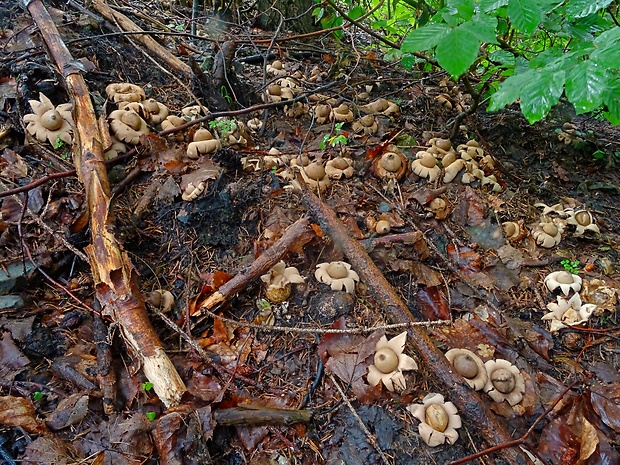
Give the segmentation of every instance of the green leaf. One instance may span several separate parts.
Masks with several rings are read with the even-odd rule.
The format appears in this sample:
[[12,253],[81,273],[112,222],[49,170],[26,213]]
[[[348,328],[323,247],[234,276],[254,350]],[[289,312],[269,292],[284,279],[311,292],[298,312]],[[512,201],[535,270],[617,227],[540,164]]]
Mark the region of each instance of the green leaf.
[[524,86],[531,80],[534,73],[534,70],[528,70],[520,74],[516,74],[507,78],[506,80],[499,85],[497,92],[492,95],[488,109],[488,111],[495,111],[506,106],[507,105],[512,103],[518,99]]
[[566,12],[567,16],[575,18],[581,18],[597,12],[599,10],[607,7],[613,0],[571,0],[567,6]]
[[416,62],[416,57],[412,55],[404,55],[401,60],[401,65],[407,70],[412,70]]
[[459,17],[464,20],[467,21],[471,19],[474,13],[475,9],[475,5],[473,0],[448,0],[447,4],[447,8],[456,10]]
[[542,17],[542,12],[535,0],[510,0],[508,4],[507,13],[509,18],[517,30],[518,30],[526,34],[532,34],[541,21]]
[[354,20],[362,16],[366,11],[364,8],[358,5],[349,11],[348,16],[352,19]]
[[515,66],[516,61],[515,56],[511,53],[507,51],[503,50],[496,50],[489,55],[489,59],[495,62],[497,62],[503,65]]
[[594,110],[600,106],[602,102],[602,96],[606,86],[608,77],[604,67],[590,60],[586,60],[579,63],[568,72],[566,83],[566,95],[568,99],[575,107],[577,114],[579,114]]
[[604,116],[609,120],[615,125],[620,124],[620,80],[617,75],[615,79],[611,81],[603,95],[603,102],[607,107],[608,113]]
[[509,0],[481,0],[479,6],[480,10],[486,13],[488,13],[496,10],[509,4]]
[[497,18],[492,16],[482,14],[474,17],[472,21],[465,22],[460,27],[468,31],[481,42],[488,43],[497,44],[496,30],[497,24]]
[[34,401],[38,401],[42,399],[44,397],[42,392],[38,391],[37,391],[33,393],[32,397]]
[[152,421],[155,420],[156,416],[156,412],[152,412],[152,411],[150,412],[146,412],[145,414],[146,418]]
[[480,45],[480,41],[469,31],[467,27],[463,27],[466,23],[450,31],[438,44],[436,50],[436,57],[439,64],[448,72],[454,76],[459,76],[468,70],[477,58]]
[[401,47],[401,51],[406,52],[416,52],[429,50],[433,48],[450,32],[450,28],[444,24],[429,24],[425,26],[414,30],[404,39]]
[[533,74],[533,78],[523,87],[520,97],[520,101],[521,111],[531,124],[542,119],[558,101],[563,91],[566,75],[565,71],[551,70],[544,69]]
[[594,40],[594,44],[597,49],[591,54],[590,59],[608,68],[620,68],[620,27],[614,27],[614,28],[603,33]]

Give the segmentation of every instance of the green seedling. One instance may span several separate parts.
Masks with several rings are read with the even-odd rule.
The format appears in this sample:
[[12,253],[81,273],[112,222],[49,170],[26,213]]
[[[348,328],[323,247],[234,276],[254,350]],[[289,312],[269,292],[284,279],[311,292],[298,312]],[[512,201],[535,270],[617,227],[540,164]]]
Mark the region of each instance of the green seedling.
[[58,149],[62,148],[65,144],[65,143],[60,137],[60,135],[57,135],[53,148],[57,150]]
[[219,137],[224,137],[225,135],[233,132],[237,129],[237,125],[235,121],[231,119],[224,119],[220,120],[214,120],[209,122],[209,128],[216,131],[221,136]]
[[579,271],[580,261],[577,260],[573,261],[566,259],[560,262],[562,266],[563,266],[565,270],[573,274],[578,274]]
[[147,392],[153,389],[153,383],[149,382],[143,382],[141,386],[142,386],[142,390],[143,389]]
[[39,391],[35,391],[32,397],[34,401],[38,401],[42,399],[43,399],[43,393]]
[[146,418],[152,421],[156,418],[156,412],[149,412],[145,413]]
[[321,150],[325,150],[327,146],[334,147],[340,144],[344,146],[348,143],[348,138],[342,133],[343,121],[334,125],[335,135],[329,134],[324,135],[320,145]]

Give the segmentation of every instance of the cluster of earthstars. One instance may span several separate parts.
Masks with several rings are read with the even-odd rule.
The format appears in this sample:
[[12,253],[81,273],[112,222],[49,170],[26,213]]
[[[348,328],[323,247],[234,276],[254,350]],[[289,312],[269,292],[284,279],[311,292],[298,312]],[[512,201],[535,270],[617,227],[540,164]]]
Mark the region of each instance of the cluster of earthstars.
[[[595,218],[589,210],[582,208],[565,207],[560,203],[550,206],[543,203],[537,203],[533,205],[538,208],[543,208],[539,222],[532,227],[531,235],[538,246],[545,248],[552,248],[558,245],[561,241],[564,233],[570,225],[574,228],[573,236],[584,236],[587,232],[596,233],[600,233],[600,229],[596,223]],[[502,226],[507,238],[511,242],[517,242],[525,238],[529,233],[527,229],[524,225],[523,221],[510,221],[502,223]]]
[[[273,303],[281,303],[290,298],[292,291],[292,284],[297,284],[304,283],[305,279],[300,274],[296,267],[287,267],[284,261],[280,261],[265,274],[259,278],[265,283],[265,291],[267,299]],[[314,275],[318,282],[328,284],[334,292],[344,290],[348,293],[354,293],[356,284],[359,280],[359,276],[355,271],[351,269],[351,265],[342,261],[334,261],[317,264]]]
[[548,313],[541,318],[550,321],[550,332],[558,332],[560,329],[572,326],[582,325],[588,321],[598,306],[590,303],[583,303],[579,292],[582,287],[582,278],[577,275],[565,270],[552,272],[544,278],[544,286],[552,293],[557,293],[556,301],[547,304]]
[[[458,374],[462,376],[472,389],[483,390],[497,403],[507,401],[512,407],[522,401],[525,390],[525,380],[519,369],[508,361],[503,359],[489,360],[485,363],[474,353],[466,349],[451,349],[445,355]],[[422,400],[422,404],[408,405],[407,410],[421,422],[417,428],[422,438],[431,448],[445,443],[452,444],[459,438],[457,430],[462,424],[456,408],[451,402],[445,402],[443,394],[430,393]],[[397,336],[389,340],[384,335],[377,343],[373,363],[369,368],[367,379],[370,385],[376,386],[381,382],[390,391],[407,389],[403,371],[418,369],[416,362],[409,356],[403,353],[406,342],[406,331]]]

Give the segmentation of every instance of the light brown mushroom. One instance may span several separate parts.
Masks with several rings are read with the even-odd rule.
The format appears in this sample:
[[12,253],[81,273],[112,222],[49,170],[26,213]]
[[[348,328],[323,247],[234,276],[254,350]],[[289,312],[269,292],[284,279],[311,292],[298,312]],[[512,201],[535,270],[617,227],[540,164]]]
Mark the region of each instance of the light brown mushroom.
[[558,295],[556,302],[547,303],[547,308],[550,312],[543,316],[541,320],[550,320],[550,332],[556,332],[568,326],[576,326],[586,323],[592,315],[597,306],[594,304],[583,304],[579,294],[576,293],[569,299]]
[[448,359],[453,366],[456,372],[464,378],[471,388],[477,391],[483,389],[487,382],[488,378],[486,369],[483,361],[474,353],[467,349],[454,348],[445,353],[446,358]]
[[551,248],[555,246],[560,243],[561,239],[561,230],[555,223],[543,221],[539,224],[537,228],[533,230],[532,235],[537,245],[546,248]]
[[192,182],[188,183],[186,187],[182,193],[182,199],[185,201],[191,201],[195,199],[205,190],[206,184],[203,180],[196,185]]
[[391,225],[389,221],[387,220],[380,220],[375,223],[375,227],[374,228],[376,233],[380,235],[383,235],[389,233],[391,229]]
[[146,99],[146,95],[143,88],[137,85],[128,83],[114,83],[108,85],[106,88],[106,94],[114,103],[125,102],[140,102]]
[[351,269],[351,265],[345,262],[339,261],[332,261],[334,262],[329,262],[318,264],[315,273],[315,278],[320,282],[330,285],[332,290],[337,291],[344,289],[349,293],[354,293],[355,289],[355,283],[360,280],[357,273]]
[[544,284],[550,292],[554,292],[559,289],[563,294],[567,296],[572,292],[577,293],[581,290],[582,282],[582,278],[577,275],[565,270],[561,270],[550,273],[544,278]]
[[141,135],[146,134],[150,132],[146,122],[133,110],[114,110],[108,117],[110,127],[116,138],[121,141],[134,145],[139,143],[139,139]]
[[362,133],[365,135],[371,135],[378,131],[378,125],[376,119],[373,115],[365,115],[353,123],[352,126],[353,131],[357,133]]
[[453,444],[458,440],[458,433],[456,430],[462,426],[462,422],[457,410],[453,403],[444,401],[444,397],[440,394],[434,393],[430,393],[423,398],[422,404],[413,404],[408,406],[407,409],[412,415],[420,421],[418,431],[422,439],[431,447],[435,447],[444,443]]
[[47,96],[40,92],[38,100],[30,100],[29,103],[34,113],[28,114],[23,117],[23,121],[28,123],[26,130],[41,142],[49,141],[52,146],[56,146],[60,140],[68,144],[72,143],[73,122],[71,114],[72,104],[68,103],[54,106]]
[[282,303],[290,297],[292,290],[291,284],[297,284],[304,283],[304,279],[300,274],[296,267],[286,267],[285,261],[280,261],[266,274],[260,277],[262,281],[266,284],[266,298],[273,303]]
[[146,99],[142,104],[145,109],[147,113],[147,120],[153,124],[159,124],[169,115],[168,109],[165,105],[159,102],[154,99]]
[[509,241],[514,242],[518,241],[524,238],[527,234],[527,230],[523,224],[523,220],[516,221],[518,222],[510,221],[502,223],[502,227],[506,236]]
[[193,141],[188,144],[187,152],[188,158],[197,159],[202,154],[212,153],[218,150],[221,146],[220,142],[214,138],[210,131],[204,128],[200,128],[194,134]]
[[441,172],[440,168],[437,164],[437,159],[431,154],[426,154],[421,158],[417,158],[411,162],[411,167],[412,171],[419,176],[423,178],[427,178],[430,183],[436,180]]
[[390,391],[406,389],[406,381],[402,371],[418,370],[417,364],[413,358],[403,353],[406,343],[407,332],[405,331],[389,340],[384,334],[376,344],[373,364],[369,366],[367,378],[370,385],[376,386],[381,382]]
[[316,123],[320,125],[325,123],[331,121],[332,115],[332,109],[331,105],[327,104],[317,104],[314,110],[315,117]]
[[569,215],[567,219],[567,224],[575,226],[575,235],[580,236],[584,235],[587,231],[591,231],[596,233],[600,233],[600,230],[598,226],[594,221],[594,218],[590,211],[586,210],[582,210],[576,211],[572,209],[565,209],[564,211]]
[[497,181],[497,179],[495,175],[491,175],[487,176],[484,176],[481,181],[481,187],[488,186],[486,187],[490,188],[491,192],[500,192],[502,191],[502,187]]
[[485,365],[488,377],[484,390],[494,401],[500,403],[506,400],[512,406],[518,404],[522,399],[525,392],[525,383],[524,378],[517,367],[511,364],[508,360],[500,359],[488,360]]
[[444,163],[444,172],[443,183],[449,183],[453,181],[461,170],[465,169],[465,161],[461,159],[458,159],[446,166]]
[[310,188],[322,192],[330,185],[330,180],[328,176],[324,167],[319,163],[315,162],[310,164],[301,170],[301,174],[303,179]]
[[267,64],[266,70],[269,75],[278,76],[285,76],[289,73],[288,72],[284,67],[283,63],[279,60],[274,60],[271,64]]
[[345,102],[340,105],[332,110],[332,118],[337,122],[349,122],[353,121],[354,117],[353,113],[349,106]]
[[168,290],[157,289],[157,290],[148,293],[145,297],[145,301],[155,307],[159,308],[161,312],[166,313],[170,311],[174,305],[175,301],[174,295]]
[[379,177],[385,179],[393,179],[400,180],[405,175],[407,168],[407,160],[404,154],[399,151],[386,151],[380,158],[376,158],[371,168],[374,174]]
[[353,160],[349,158],[341,157],[336,157],[326,163],[325,171],[329,178],[339,180],[343,177],[347,178],[351,178],[354,173]]
[[[161,123],[161,127],[163,131],[167,131],[179,127],[187,122],[182,118],[174,115],[168,115]],[[172,140],[179,141],[184,139],[183,131],[172,133],[165,136]]]
[[383,98],[378,98],[378,99],[365,105],[359,107],[362,112],[369,114],[377,114],[382,112],[388,109],[389,103],[387,99]]

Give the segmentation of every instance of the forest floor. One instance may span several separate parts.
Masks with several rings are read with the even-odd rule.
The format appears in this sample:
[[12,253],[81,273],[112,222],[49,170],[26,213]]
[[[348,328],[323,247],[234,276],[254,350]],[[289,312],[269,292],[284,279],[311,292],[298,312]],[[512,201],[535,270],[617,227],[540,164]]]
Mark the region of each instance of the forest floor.
[[[480,169],[468,185],[462,170],[450,183],[416,176],[409,165],[438,138],[448,138],[450,125],[472,98],[443,74],[404,70],[347,36],[339,44],[330,35],[277,42],[273,49],[301,99],[299,105],[236,113],[211,124],[225,147],[193,160],[185,154],[196,126],[176,136],[142,138],[136,155],[111,164],[113,232],[139,274],[140,290],[151,303],[157,291],[170,291],[175,303],[163,313],[149,303],[149,318],[188,389],[178,406],[165,409],[113,322],[101,341],[92,270],[79,254],[91,240],[83,187],[75,176],[63,175],[1,199],[0,274],[0,454],[2,463],[349,464],[445,464],[490,446],[483,428],[472,422],[472,399],[478,399],[515,440],[539,420],[522,444],[544,464],[616,464],[620,462],[620,332],[615,311],[620,290],[620,175],[620,132],[597,118],[574,114],[562,103],[542,122],[530,126],[515,106],[490,114],[482,108],[465,118],[451,143],[454,149],[468,142]],[[279,79],[249,57],[265,51],[273,34],[229,24],[219,33],[217,44],[237,38],[236,51],[224,88],[208,88],[203,81],[175,76],[132,36],[99,36],[117,28],[64,5],[64,9],[48,8],[73,56],[86,66],[85,78],[99,114],[110,114],[117,106],[106,98],[106,86],[119,82],[135,83],[176,115],[199,98],[213,113],[259,106],[268,87]],[[388,326],[397,320],[356,265],[308,201],[304,179],[293,166],[303,157],[322,165],[338,157],[351,160],[351,175],[332,180],[318,195],[346,227],[350,239],[365,249],[388,282],[439,351],[468,348],[485,361],[504,358],[517,368],[524,381],[524,397],[513,406],[484,395],[458,400],[420,353],[411,329],[403,352],[417,361],[418,370],[404,371],[404,390],[370,385],[367,377],[380,336],[393,338],[407,328]],[[0,193],[73,168],[70,146],[55,148],[28,133],[23,118],[42,92],[58,105],[69,97],[29,13],[6,5],[1,10],[0,119],[3,123],[0,158]],[[205,310],[204,299],[274,246],[292,224],[306,216],[312,224],[281,256],[305,278],[282,303],[269,303],[262,279],[249,280],[223,304]],[[457,442],[430,447],[420,437],[417,420],[406,408],[433,392],[466,406]],[[582,279],[581,302],[563,322],[541,319],[560,295],[543,284],[548,273],[565,270]],[[217,51],[211,19],[197,33],[211,35],[209,40],[168,36],[159,38],[172,52],[194,58],[209,76]],[[352,291],[334,290],[314,277],[318,263],[347,260],[361,277]],[[178,30],[187,25],[188,10],[150,10],[151,24],[130,4],[122,11],[145,29],[156,27],[155,20]],[[398,104],[398,113],[372,112],[377,131],[355,132],[352,128],[366,105],[380,97]],[[319,123],[312,113],[320,98],[335,108],[345,102],[355,115],[341,127],[329,120]],[[98,341],[109,342],[113,357],[106,362],[115,377],[111,408],[105,409]],[[379,165],[387,151],[402,159],[402,173],[381,178]],[[545,221],[560,232],[559,243],[546,249],[535,242]],[[570,220],[580,211],[590,212],[599,232],[581,229]],[[181,199],[188,183],[203,183],[204,191],[191,200]],[[502,224],[514,221],[524,232],[509,239]],[[502,452],[493,452],[476,463],[503,463]],[[226,132],[234,120],[237,131],[232,146]],[[381,236],[375,226],[382,219],[390,226]],[[264,127],[250,130],[248,121],[257,117]],[[331,328],[354,328],[360,332],[325,332]],[[233,407],[240,420],[225,415]]]

